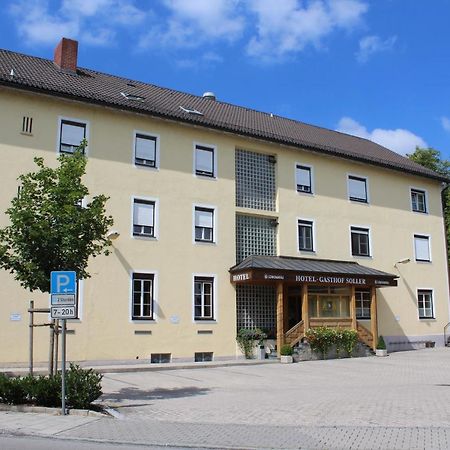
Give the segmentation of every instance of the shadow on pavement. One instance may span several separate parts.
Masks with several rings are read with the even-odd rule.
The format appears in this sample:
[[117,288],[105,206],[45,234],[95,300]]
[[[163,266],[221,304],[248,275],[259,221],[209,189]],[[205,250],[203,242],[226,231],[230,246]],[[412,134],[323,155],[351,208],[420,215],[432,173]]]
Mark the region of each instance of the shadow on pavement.
[[[126,400],[159,400],[177,398],[190,397],[200,395],[204,395],[211,390],[207,388],[189,387],[167,389],[163,388],[147,390],[144,390],[133,387],[125,387],[114,393],[105,394],[101,399],[103,401],[116,401],[120,402]],[[138,405],[133,403],[131,406],[143,406],[142,404]]]

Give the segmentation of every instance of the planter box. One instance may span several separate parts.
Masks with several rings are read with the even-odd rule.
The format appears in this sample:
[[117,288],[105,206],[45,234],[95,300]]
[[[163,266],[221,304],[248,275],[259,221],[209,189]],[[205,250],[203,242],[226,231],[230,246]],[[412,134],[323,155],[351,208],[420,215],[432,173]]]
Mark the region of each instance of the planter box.
[[376,349],[376,356],[384,357],[387,356],[387,350],[385,349]]
[[282,355],[280,358],[280,362],[283,363],[293,363],[293,356],[291,355]]

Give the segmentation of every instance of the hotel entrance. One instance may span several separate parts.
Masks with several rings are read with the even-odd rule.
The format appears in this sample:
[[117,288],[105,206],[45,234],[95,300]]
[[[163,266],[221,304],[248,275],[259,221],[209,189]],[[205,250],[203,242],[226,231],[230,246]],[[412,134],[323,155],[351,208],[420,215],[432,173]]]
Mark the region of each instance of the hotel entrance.
[[[251,256],[230,269],[230,282],[239,287],[257,287],[267,294],[264,298],[267,306],[267,295],[273,292],[273,316],[272,329],[276,338],[278,349],[284,344],[295,345],[303,339],[307,330],[323,326],[332,328],[353,329],[357,331],[359,340],[375,350],[378,337],[377,308],[376,289],[391,286],[397,286],[396,275],[362,266],[355,262],[339,261],[286,257]],[[251,298],[247,297],[245,313],[247,317],[256,312],[261,298],[258,294]],[[365,320],[361,324],[357,318]]]
[[300,286],[287,286],[286,290],[287,302],[287,325],[288,329],[292,328],[298,323],[302,321],[302,295]]

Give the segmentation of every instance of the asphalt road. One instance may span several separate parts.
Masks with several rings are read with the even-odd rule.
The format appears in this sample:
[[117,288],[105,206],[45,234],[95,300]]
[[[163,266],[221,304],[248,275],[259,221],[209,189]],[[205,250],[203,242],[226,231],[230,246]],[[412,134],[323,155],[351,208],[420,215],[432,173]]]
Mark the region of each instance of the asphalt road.
[[[89,441],[75,440],[56,438],[37,437],[6,435],[0,435],[0,450],[98,450],[115,449],[120,450],[133,449],[138,450],[144,448],[154,450],[184,450],[182,449],[196,450],[195,448],[189,447],[181,447],[155,446],[143,444],[133,444],[111,443]],[[202,447],[201,450],[209,450]]]

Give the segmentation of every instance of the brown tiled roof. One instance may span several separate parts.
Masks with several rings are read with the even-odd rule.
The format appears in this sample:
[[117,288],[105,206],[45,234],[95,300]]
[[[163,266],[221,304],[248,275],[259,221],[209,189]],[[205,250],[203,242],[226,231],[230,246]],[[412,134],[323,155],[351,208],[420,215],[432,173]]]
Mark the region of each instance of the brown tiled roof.
[[[434,179],[446,181],[445,177],[419,165],[402,156],[371,141],[270,114],[260,112],[246,108],[136,81],[79,68],[76,74],[62,71],[52,61],[0,49],[0,85],[8,86],[111,107],[189,123],[295,147],[307,149],[311,151],[364,162]],[[131,100],[124,97],[122,93],[142,97],[142,100]],[[202,115],[186,112],[181,108],[200,111]],[[15,73],[11,77],[11,69]]]

